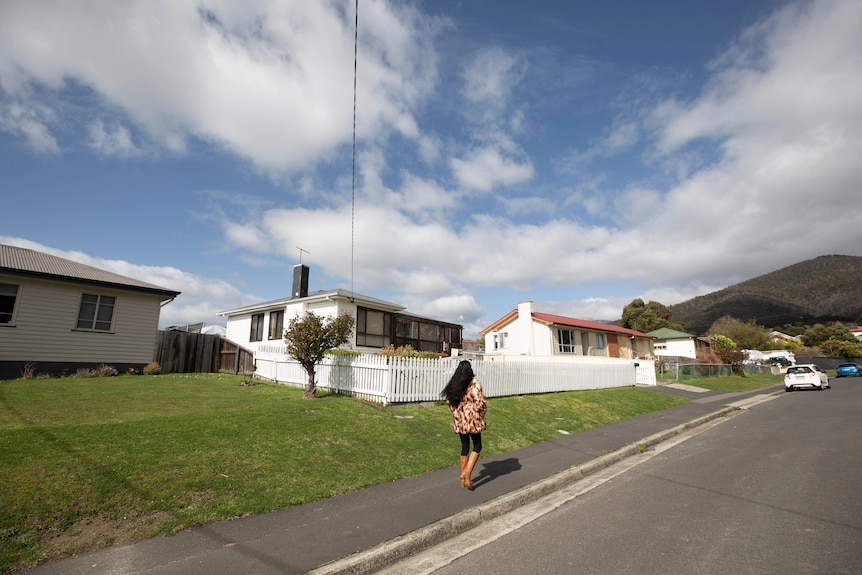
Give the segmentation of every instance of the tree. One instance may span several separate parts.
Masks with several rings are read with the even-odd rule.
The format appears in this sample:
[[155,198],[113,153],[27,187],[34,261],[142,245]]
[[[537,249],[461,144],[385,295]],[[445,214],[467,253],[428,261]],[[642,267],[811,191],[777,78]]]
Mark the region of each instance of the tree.
[[317,389],[315,380],[316,368],[327,352],[348,342],[351,335],[355,321],[353,317],[345,313],[340,314],[337,318],[329,317],[323,318],[311,312],[291,319],[284,335],[284,340],[287,347],[287,354],[297,360],[308,376],[308,381],[303,398],[315,398]]
[[808,347],[818,347],[827,340],[829,339],[830,334],[828,328],[824,325],[820,323],[817,323],[805,332],[802,336],[803,343]]
[[646,333],[652,331],[665,327],[682,330],[683,326],[678,323],[670,323],[671,312],[668,308],[659,302],[651,301],[645,305],[641,298],[637,298],[624,307],[622,314],[622,327]]
[[772,349],[774,346],[765,327],[758,324],[754,321],[744,322],[738,319],[728,315],[720,318],[713,323],[709,330],[709,334],[718,334],[726,336],[735,342],[736,346],[742,349],[763,350]]
[[822,352],[831,357],[838,357],[848,359],[862,357],[862,344],[845,340],[833,339],[829,339],[821,344],[820,348]]
[[828,330],[830,340],[835,340],[856,343],[856,339],[852,331],[842,322],[836,322],[827,328]]
[[742,371],[740,366],[747,356],[732,339],[724,335],[716,333],[709,336],[713,341],[713,351],[723,363],[731,365],[731,369],[733,373],[739,373]]

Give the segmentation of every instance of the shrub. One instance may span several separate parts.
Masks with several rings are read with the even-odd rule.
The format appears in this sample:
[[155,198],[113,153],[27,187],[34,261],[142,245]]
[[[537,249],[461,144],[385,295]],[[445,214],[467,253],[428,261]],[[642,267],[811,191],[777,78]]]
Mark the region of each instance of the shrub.
[[144,367],[142,371],[144,375],[160,375],[162,372],[162,368],[160,364],[156,362],[151,362]]
[[78,368],[75,373],[68,377],[82,378],[103,377],[117,376],[119,372],[112,366],[101,364],[94,368]]
[[416,351],[412,346],[408,345],[397,347],[391,344],[381,349],[382,350],[377,354],[389,357],[420,357],[420,352]]

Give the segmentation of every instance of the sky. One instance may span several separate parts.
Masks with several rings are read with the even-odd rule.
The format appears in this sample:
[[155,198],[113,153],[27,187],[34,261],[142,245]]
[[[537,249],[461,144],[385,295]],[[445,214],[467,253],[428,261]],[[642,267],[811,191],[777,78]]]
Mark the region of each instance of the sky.
[[359,1],[357,39],[355,0],[92,0],[0,0],[0,242],[42,251],[183,292],[162,310],[160,326],[225,322],[218,312],[290,295],[294,265],[310,266],[310,291],[342,289],[403,305],[412,313],[461,324],[470,338],[524,301],[533,301],[536,311],[598,321],[614,321],[634,298],[671,305],[819,255],[862,255],[862,3],[857,0],[579,0],[519,2],[511,0]]

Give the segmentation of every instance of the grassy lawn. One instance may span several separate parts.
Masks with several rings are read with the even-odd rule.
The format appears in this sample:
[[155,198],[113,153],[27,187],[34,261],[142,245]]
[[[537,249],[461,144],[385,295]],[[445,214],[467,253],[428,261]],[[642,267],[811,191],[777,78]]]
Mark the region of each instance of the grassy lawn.
[[761,374],[747,374],[744,376],[735,375],[729,376],[720,376],[708,377],[688,376],[680,379],[679,383],[700,387],[716,391],[729,392],[742,392],[749,391],[781,383],[783,382],[783,375]]
[[[386,407],[333,394],[303,401],[300,389],[270,384],[240,386],[241,377],[209,374],[0,381],[0,573],[76,553],[175,532],[196,525],[293,506],[409,476],[456,465],[459,443],[451,428],[451,414],[443,404],[424,407]],[[672,406],[685,400],[673,396],[631,387],[489,400],[488,431],[483,435],[486,455],[505,452],[558,437],[561,429],[572,433]]]

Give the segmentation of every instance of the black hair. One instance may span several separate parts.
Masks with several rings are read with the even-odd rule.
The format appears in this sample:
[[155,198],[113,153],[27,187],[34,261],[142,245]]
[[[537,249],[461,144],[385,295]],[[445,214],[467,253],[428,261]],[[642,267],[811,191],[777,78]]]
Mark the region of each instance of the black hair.
[[466,360],[462,360],[458,365],[453,375],[445,387],[440,394],[450,406],[455,406],[459,405],[474,377],[474,373],[470,362]]

